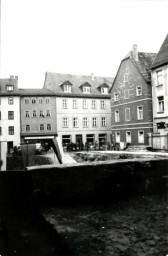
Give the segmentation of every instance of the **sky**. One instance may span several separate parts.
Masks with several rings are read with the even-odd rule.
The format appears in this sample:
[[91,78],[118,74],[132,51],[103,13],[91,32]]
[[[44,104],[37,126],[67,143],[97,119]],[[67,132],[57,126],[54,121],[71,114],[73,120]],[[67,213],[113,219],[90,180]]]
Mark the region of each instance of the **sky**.
[[168,0],[84,0],[1,0],[1,6],[1,78],[7,78],[11,75],[18,76],[19,88],[43,88],[46,71],[50,72],[74,74],[89,75],[93,73],[97,76],[115,77],[121,61],[132,48],[132,44],[137,44],[139,52],[158,52],[168,32],[168,17],[167,13],[168,7]]

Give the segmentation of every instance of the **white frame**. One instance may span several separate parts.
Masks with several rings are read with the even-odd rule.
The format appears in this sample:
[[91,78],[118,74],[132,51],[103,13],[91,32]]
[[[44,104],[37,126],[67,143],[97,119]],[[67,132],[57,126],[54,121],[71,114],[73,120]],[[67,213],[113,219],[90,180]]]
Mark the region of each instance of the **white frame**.
[[[144,144],[144,134],[144,130],[138,130],[138,143],[140,144]],[[141,131],[143,134],[143,141],[141,143],[140,140],[140,135]]]
[[[139,106],[137,106],[137,119],[139,120],[143,120],[143,106],[141,105]],[[139,112],[140,114],[139,108],[142,108],[142,118],[140,118]]]

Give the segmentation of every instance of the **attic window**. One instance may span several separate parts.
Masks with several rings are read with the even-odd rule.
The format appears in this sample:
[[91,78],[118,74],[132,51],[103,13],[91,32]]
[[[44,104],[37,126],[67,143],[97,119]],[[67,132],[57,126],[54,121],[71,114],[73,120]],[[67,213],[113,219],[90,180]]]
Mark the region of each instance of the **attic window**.
[[73,86],[66,84],[64,84],[64,92],[71,92],[71,87]]
[[14,87],[13,85],[7,85],[7,91],[13,91]]
[[108,94],[108,88],[106,87],[101,87],[101,93],[104,94]]
[[91,91],[91,90],[90,86],[83,86],[83,93],[90,93]]

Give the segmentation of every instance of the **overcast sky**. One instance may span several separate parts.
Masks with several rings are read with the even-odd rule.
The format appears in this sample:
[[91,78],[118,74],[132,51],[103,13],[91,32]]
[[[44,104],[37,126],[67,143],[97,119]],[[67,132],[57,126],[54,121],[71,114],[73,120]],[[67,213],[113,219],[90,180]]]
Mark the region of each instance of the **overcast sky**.
[[64,73],[89,75],[93,73],[98,76],[115,76],[121,60],[132,49],[132,45],[136,43],[139,51],[150,52],[158,52],[158,51],[168,32],[168,0],[158,0],[154,1],[150,0],[136,0],[132,1],[126,0],[121,1],[117,0],[1,0],[1,77],[6,78],[13,74],[19,76],[19,88],[42,88],[44,83],[45,71]]

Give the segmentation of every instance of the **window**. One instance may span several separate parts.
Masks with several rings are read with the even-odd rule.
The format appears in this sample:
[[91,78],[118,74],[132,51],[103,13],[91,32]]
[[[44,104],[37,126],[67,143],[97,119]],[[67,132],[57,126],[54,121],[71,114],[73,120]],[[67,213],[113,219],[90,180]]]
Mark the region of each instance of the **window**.
[[77,99],[73,100],[73,104],[72,107],[73,109],[77,109],[78,108],[77,104],[77,100],[75,100]]
[[44,131],[44,124],[40,124],[40,131]]
[[120,143],[120,132],[117,132],[115,133],[116,137],[116,143]]
[[92,109],[96,109],[96,101],[94,100],[92,100]]
[[83,119],[83,126],[84,128],[88,127],[88,119],[89,118],[85,117]]
[[101,100],[101,109],[105,109],[106,108],[106,104],[104,100]]
[[62,135],[62,144],[65,145],[69,144],[71,141],[71,135]]
[[115,122],[119,122],[119,110],[116,110],[115,113]]
[[130,108],[126,108],[125,111],[125,119],[126,121],[130,121]]
[[124,82],[128,82],[128,73],[125,73],[124,76]]
[[76,128],[78,127],[78,119],[79,118],[75,117],[73,119],[73,127]]
[[101,119],[101,123],[102,127],[106,127],[107,123],[107,121],[106,117],[102,117]]
[[71,85],[64,85],[64,92],[71,92]]
[[93,127],[97,127],[98,124],[97,117],[93,117],[92,120],[92,125]]
[[126,143],[131,143],[131,132],[130,131],[126,131]]
[[43,104],[43,98],[39,98],[38,101],[39,104]]
[[14,87],[13,85],[7,85],[7,91],[13,91]]
[[108,94],[108,88],[106,87],[101,87],[101,93],[104,94]]
[[158,97],[158,112],[164,112],[164,98],[165,97],[162,96]]
[[40,110],[39,113],[39,117],[44,117],[43,110]]
[[28,111],[25,112],[25,117],[30,117],[30,112]]
[[64,118],[63,119],[63,128],[67,128],[68,126],[68,118],[66,117]]
[[87,134],[86,137],[86,142],[93,145],[95,140],[95,135],[93,134]]
[[9,135],[14,135],[14,126],[10,126],[9,125],[8,130]]
[[51,117],[51,111],[50,110],[46,110],[46,117]]
[[114,93],[114,101],[118,101],[118,94],[116,93]]
[[29,104],[29,98],[25,98],[25,104]]
[[143,107],[142,106],[138,106],[137,109],[137,116],[138,120],[142,120],[143,118]]
[[162,85],[163,81],[162,80],[162,70],[160,70],[156,72],[157,78],[157,85]]
[[2,135],[2,128],[0,126],[0,135]]
[[128,89],[124,91],[124,98],[127,99],[129,98],[129,90]]
[[138,143],[144,143],[144,131],[138,131]]
[[90,93],[91,92],[91,88],[88,86],[83,86],[83,93]]
[[8,103],[9,105],[13,105],[14,103],[13,97],[9,97],[8,99]]
[[47,124],[47,130],[51,131],[51,124]]
[[138,96],[142,95],[142,86],[137,86],[136,89],[136,95]]
[[67,99],[63,99],[63,109],[67,109],[68,107],[67,103]]
[[0,121],[1,119],[1,110],[0,112]]
[[32,98],[32,104],[35,104],[36,103],[36,99],[34,98]]
[[33,110],[32,115],[33,119],[34,118],[38,115],[36,115],[36,110]]
[[30,125],[26,125],[26,132],[30,132]]
[[8,111],[8,120],[13,120],[14,118],[14,111]]
[[87,100],[83,100],[83,109],[87,109],[88,108],[87,104]]
[[45,100],[46,104],[49,104],[50,102],[50,98],[46,98]]

